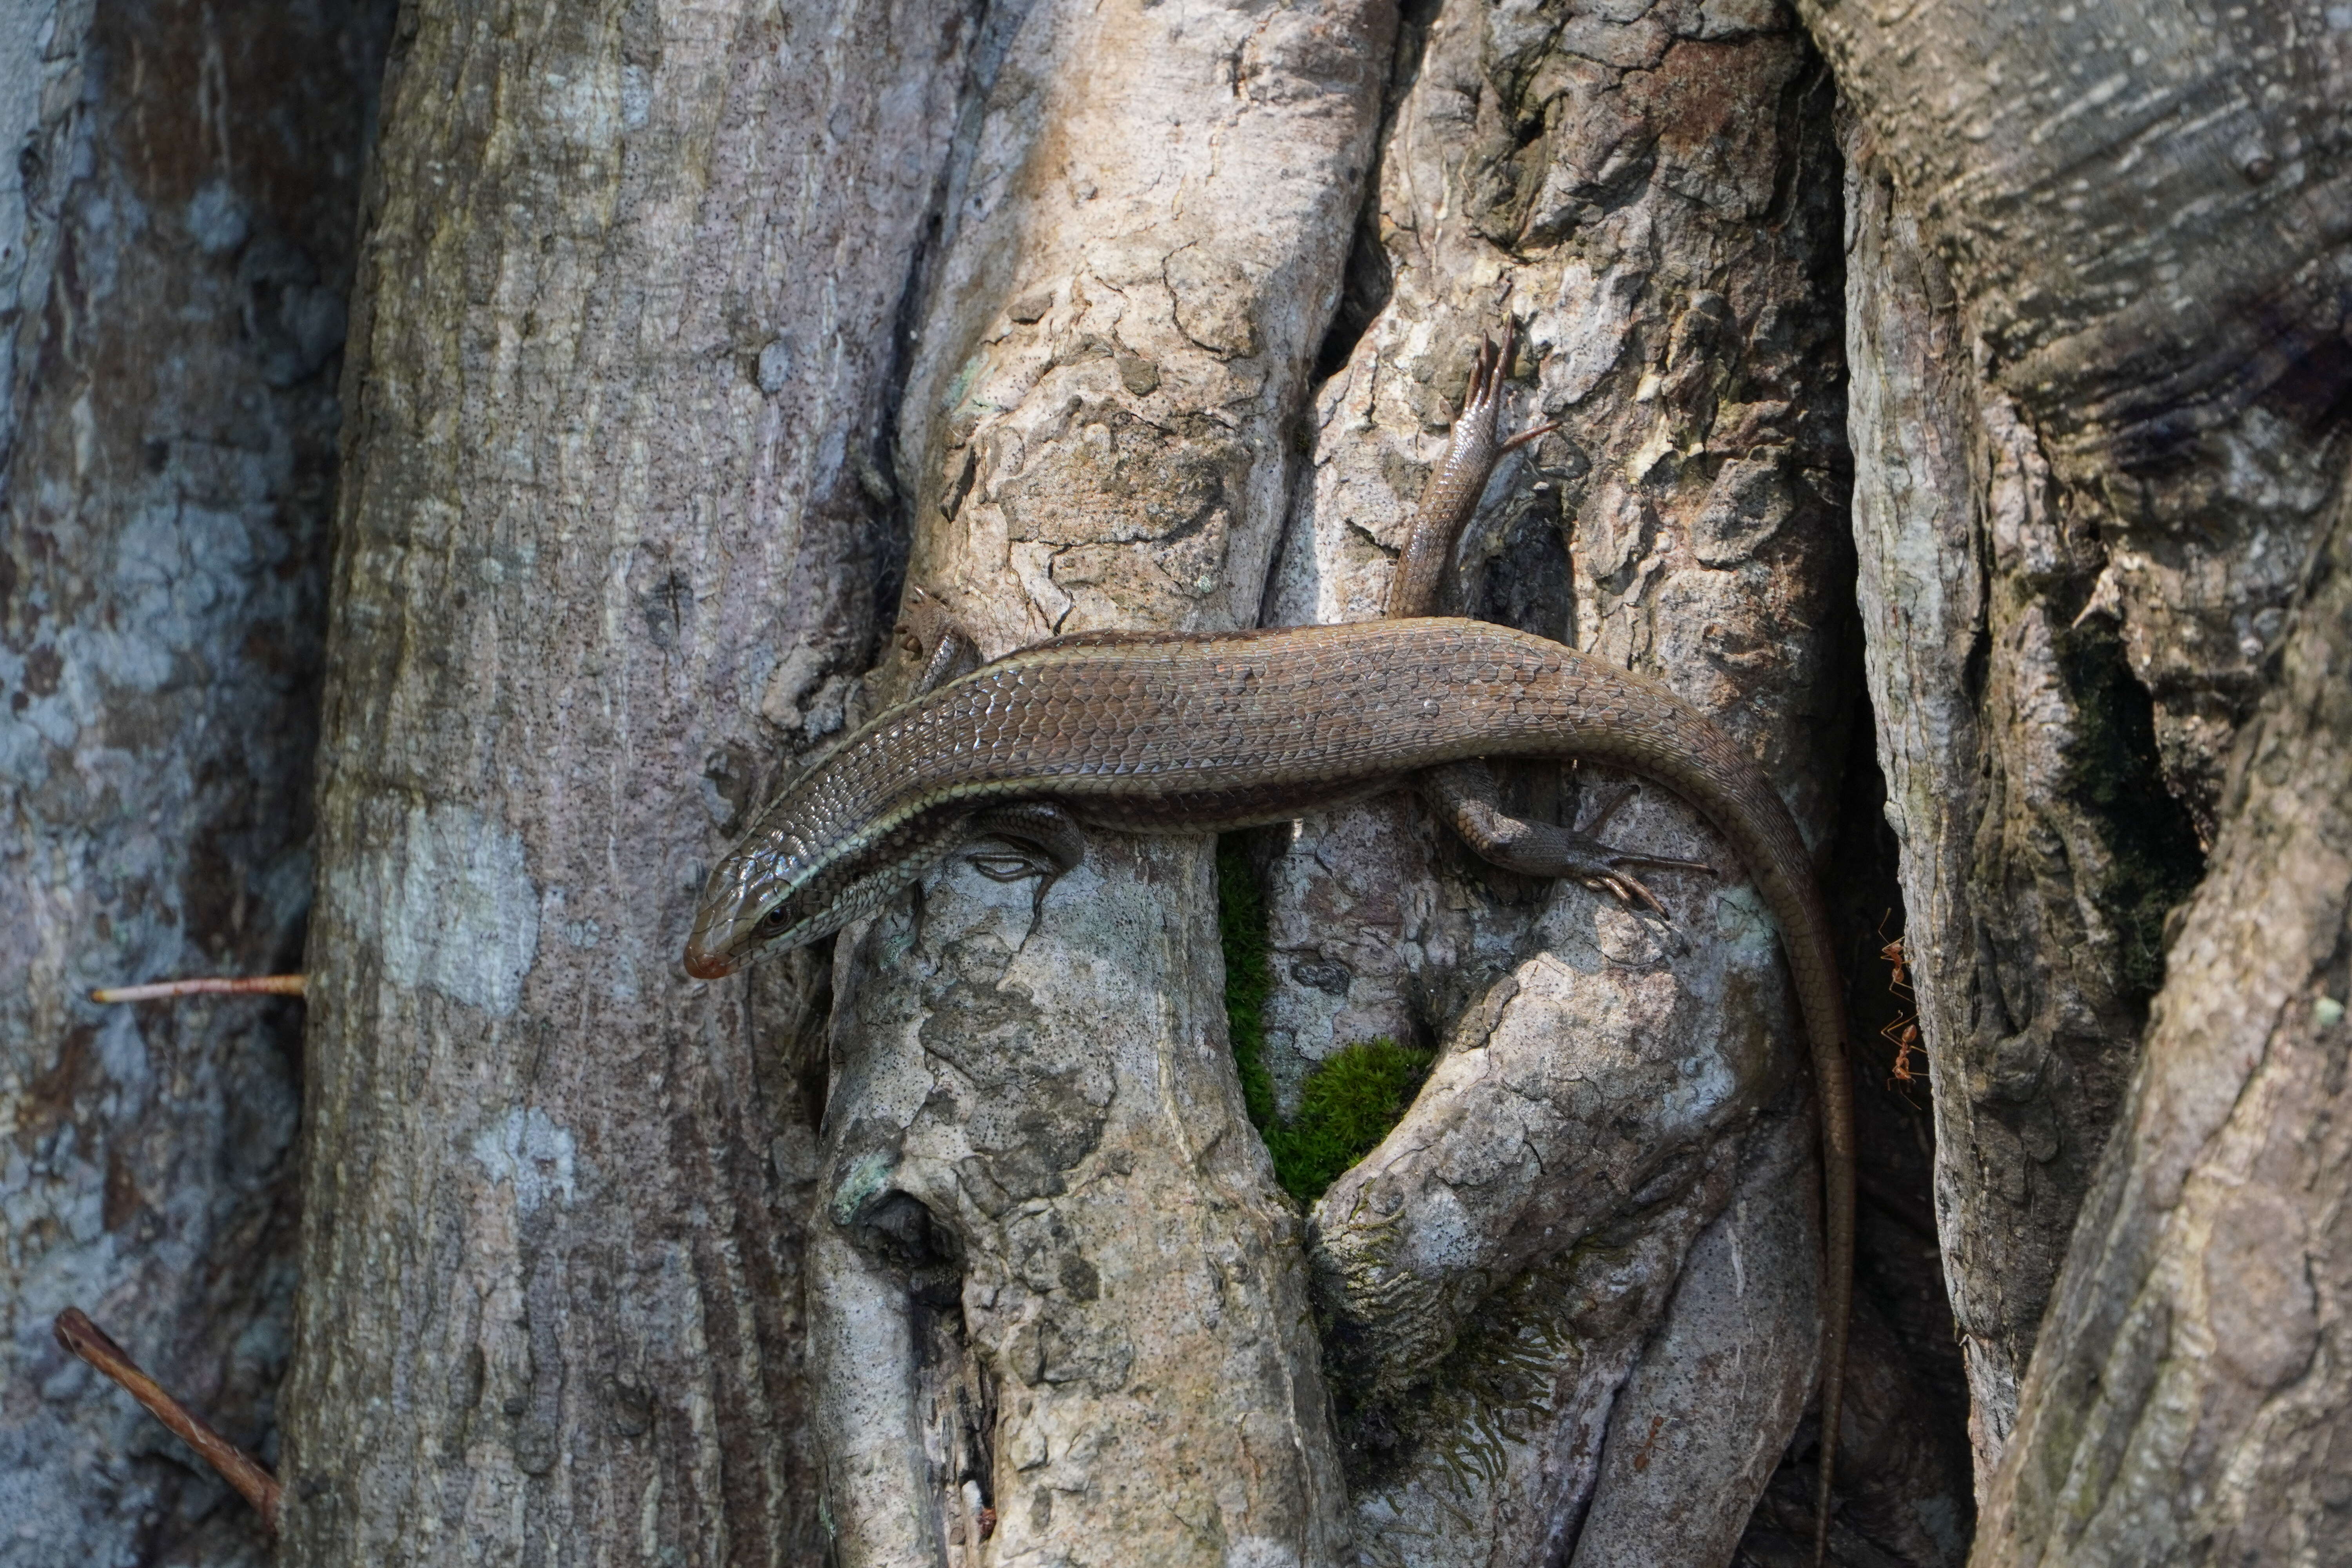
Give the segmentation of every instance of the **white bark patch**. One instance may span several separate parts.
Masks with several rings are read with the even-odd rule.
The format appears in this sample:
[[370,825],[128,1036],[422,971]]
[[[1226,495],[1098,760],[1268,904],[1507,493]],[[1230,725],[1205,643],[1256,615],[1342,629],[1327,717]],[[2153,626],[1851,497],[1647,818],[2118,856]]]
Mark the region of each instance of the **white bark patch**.
[[1558,340],[1541,369],[1545,406],[1573,406],[1584,401],[1615,365],[1622,353],[1637,288],[1626,286],[1628,280],[1614,274],[1604,279],[1584,262],[1571,261],[1562,268],[1557,301],[1560,322]]
[[383,858],[357,862],[336,878],[336,899],[355,917],[369,910],[378,948],[394,981],[405,988],[427,987],[494,1016],[511,1015],[520,1002],[522,981],[537,958],[541,894],[527,871],[527,851],[513,829],[463,804],[436,804],[409,810],[403,829],[393,836]]
[[552,1197],[560,1197],[567,1206],[576,1198],[575,1165],[576,1143],[572,1133],[536,1106],[513,1110],[476,1137],[471,1151],[493,1183],[510,1184],[520,1209],[527,1216]]

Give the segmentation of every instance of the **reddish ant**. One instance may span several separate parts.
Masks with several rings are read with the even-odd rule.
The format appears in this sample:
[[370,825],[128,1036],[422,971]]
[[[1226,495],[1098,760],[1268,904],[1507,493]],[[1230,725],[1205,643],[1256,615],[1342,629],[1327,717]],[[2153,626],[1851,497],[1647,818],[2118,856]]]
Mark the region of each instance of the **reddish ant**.
[[[1909,1011],[1882,1027],[1880,1033],[1896,1051],[1887,1088],[1902,1093],[1920,1075],[1912,1068],[1911,1057],[1915,1050],[1925,1056],[1916,1012]],[[1890,994],[1907,1000],[1915,994],[1909,981],[1903,937],[1897,936],[1885,942],[1877,954],[1890,968]],[[1885,936],[1885,927],[1892,910],[1883,916],[1878,934]]]
[[[1884,942],[1884,945],[1878,950],[1878,956],[1891,967],[1890,992],[1906,999],[1913,996],[1913,989],[1909,984],[1903,937],[1898,935]],[[1883,915],[1878,932],[1882,938],[1885,938],[1885,927],[1892,913],[1891,909]]]

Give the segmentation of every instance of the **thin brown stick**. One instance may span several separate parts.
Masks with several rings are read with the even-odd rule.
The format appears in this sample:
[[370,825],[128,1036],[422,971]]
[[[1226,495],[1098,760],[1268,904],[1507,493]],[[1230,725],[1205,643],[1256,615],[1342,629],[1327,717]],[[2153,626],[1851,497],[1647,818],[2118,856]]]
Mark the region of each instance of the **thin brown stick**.
[[89,993],[92,1001],[100,1003],[125,1003],[172,998],[194,994],[268,994],[299,996],[305,994],[305,975],[299,973],[259,976],[196,978],[97,989]]
[[201,1456],[255,1508],[272,1534],[277,1532],[282,1488],[268,1469],[202,1420],[148,1376],[126,1352],[78,1308],[69,1308],[57,1317],[53,1330],[62,1345],[120,1385],[171,1431]]

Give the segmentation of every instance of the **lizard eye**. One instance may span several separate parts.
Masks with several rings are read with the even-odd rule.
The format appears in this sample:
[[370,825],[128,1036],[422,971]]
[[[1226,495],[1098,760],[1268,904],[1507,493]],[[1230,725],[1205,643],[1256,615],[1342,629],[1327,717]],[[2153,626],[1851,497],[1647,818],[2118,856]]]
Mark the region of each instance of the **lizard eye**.
[[785,904],[780,903],[764,913],[760,921],[758,929],[762,935],[772,935],[782,931],[790,922],[790,913]]

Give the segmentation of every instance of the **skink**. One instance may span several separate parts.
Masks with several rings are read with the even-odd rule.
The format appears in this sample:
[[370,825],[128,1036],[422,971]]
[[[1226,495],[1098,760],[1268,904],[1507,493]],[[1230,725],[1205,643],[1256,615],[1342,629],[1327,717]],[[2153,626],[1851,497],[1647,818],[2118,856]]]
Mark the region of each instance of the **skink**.
[[1853,1250],[1853,1157],[1845,1020],[1828,914],[1797,826],[1757,763],[1706,718],[1660,685],[1542,638],[1488,623],[1427,616],[1455,542],[1501,453],[1543,430],[1498,440],[1502,363],[1491,345],[1478,354],[1462,416],[1419,508],[1382,621],[1219,634],[1107,632],[1064,637],[1012,654],[881,713],[789,786],[709,877],[684,960],[689,974],[717,979],[766,951],[810,942],[882,906],[956,845],[983,834],[1013,840],[1066,868],[1080,850],[1075,825],[1132,831],[1213,832],[1275,822],[1412,782],[1480,855],[1517,871],[1576,879],[1647,899],[1626,868],[1647,861],[1561,828],[1506,816],[1479,758],[1577,758],[1620,767],[1665,786],[1700,811],[1735,847],[1777,921],[1804,1018],[1820,1103],[1826,1244],[1816,1563],[1823,1560],[1843,1387]]

